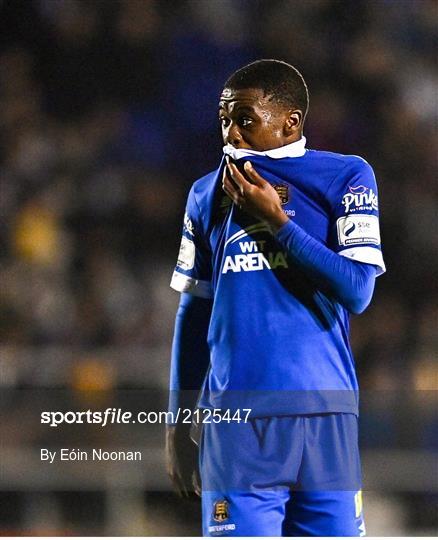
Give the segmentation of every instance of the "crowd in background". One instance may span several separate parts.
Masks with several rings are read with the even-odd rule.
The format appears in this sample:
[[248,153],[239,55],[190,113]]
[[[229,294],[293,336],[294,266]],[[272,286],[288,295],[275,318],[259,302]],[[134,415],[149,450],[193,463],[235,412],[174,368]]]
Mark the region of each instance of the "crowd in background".
[[[411,444],[437,449],[436,424],[424,394],[437,389],[438,252],[437,221],[438,187],[436,172],[438,106],[436,48],[438,7],[434,0],[88,0],[0,0],[0,366],[3,386],[22,383],[23,352],[58,349],[73,355],[68,369],[85,368],[86,377],[109,378],[117,386],[117,370],[107,371],[105,351],[127,347],[169,347],[177,296],[168,287],[178,248],[185,199],[191,182],[218,166],[222,146],[217,115],[217,102],[224,81],[235,69],[257,58],[277,58],[290,62],[302,72],[310,90],[310,110],[305,128],[309,148],[361,155],[372,164],[378,180],[384,257],[388,272],[378,280],[373,305],[352,323],[354,349],[363,390],[408,394],[411,401],[421,401],[423,423],[416,417],[386,418],[380,410],[381,424],[372,419],[365,444]],[[161,368],[165,387],[169,359],[163,354]],[[40,376],[47,368],[43,359],[34,369]],[[49,362],[52,372],[66,368]],[[136,379],[136,385],[148,387],[148,381]]]

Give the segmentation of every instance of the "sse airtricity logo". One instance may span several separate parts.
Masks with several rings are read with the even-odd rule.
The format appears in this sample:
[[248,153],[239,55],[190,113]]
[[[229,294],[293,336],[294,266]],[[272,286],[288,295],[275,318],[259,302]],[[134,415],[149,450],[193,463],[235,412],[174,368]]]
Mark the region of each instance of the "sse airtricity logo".
[[378,210],[378,196],[374,193],[372,189],[366,187],[366,186],[361,185],[356,187],[348,186],[349,192],[343,195],[342,202],[345,208],[345,212],[353,212],[367,210]]

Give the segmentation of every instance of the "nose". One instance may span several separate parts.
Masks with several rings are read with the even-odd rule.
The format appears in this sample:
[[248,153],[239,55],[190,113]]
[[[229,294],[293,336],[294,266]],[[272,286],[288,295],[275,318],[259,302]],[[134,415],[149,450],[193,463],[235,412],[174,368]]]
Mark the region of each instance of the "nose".
[[238,126],[233,123],[229,126],[229,127],[227,132],[225,136],[225,142],[226,144],[230,144],[236,148],[238,148],[242,143],[242,137],[238,128]]

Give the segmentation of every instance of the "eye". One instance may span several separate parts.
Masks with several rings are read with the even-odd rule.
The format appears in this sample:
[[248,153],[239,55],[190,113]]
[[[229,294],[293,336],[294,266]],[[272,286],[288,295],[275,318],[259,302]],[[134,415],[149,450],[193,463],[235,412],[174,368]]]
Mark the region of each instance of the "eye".
[[218,118],[223,128],[224,127],[228,127],[228,126],[230,123],[230,119],[226,117],[222,116]]
[[246,127],[250,126],[253,122],[253,119],[249,117],[241,117],[239,120],[239,125],[243,126],[241,127]]

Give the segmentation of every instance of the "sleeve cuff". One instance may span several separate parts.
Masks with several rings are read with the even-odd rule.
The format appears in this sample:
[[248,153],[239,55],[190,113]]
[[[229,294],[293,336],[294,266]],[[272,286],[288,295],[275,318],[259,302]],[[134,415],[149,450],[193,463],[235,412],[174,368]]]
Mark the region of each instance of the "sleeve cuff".
[[357,247],[345,249],[337,253],[342,256],[358,262],[366,263],[371,264],[377,267],[376,277],[386,272],[386,269],[381,251],[375,248],[367,246],[363,246],[361,247]]
[[275,237],[282,243],[284,243],[290,235],[293,235],[296,230],[297,226],[297,224],[293,222],[293,221],[289,219],[275,234]]
[[173,275],[171,280],[170,287],[179,292],[183,292],[192,294],[198,297],[209,299],[213,298],[211,283],[208,281],[198,280],[176,271],[174,271]]

